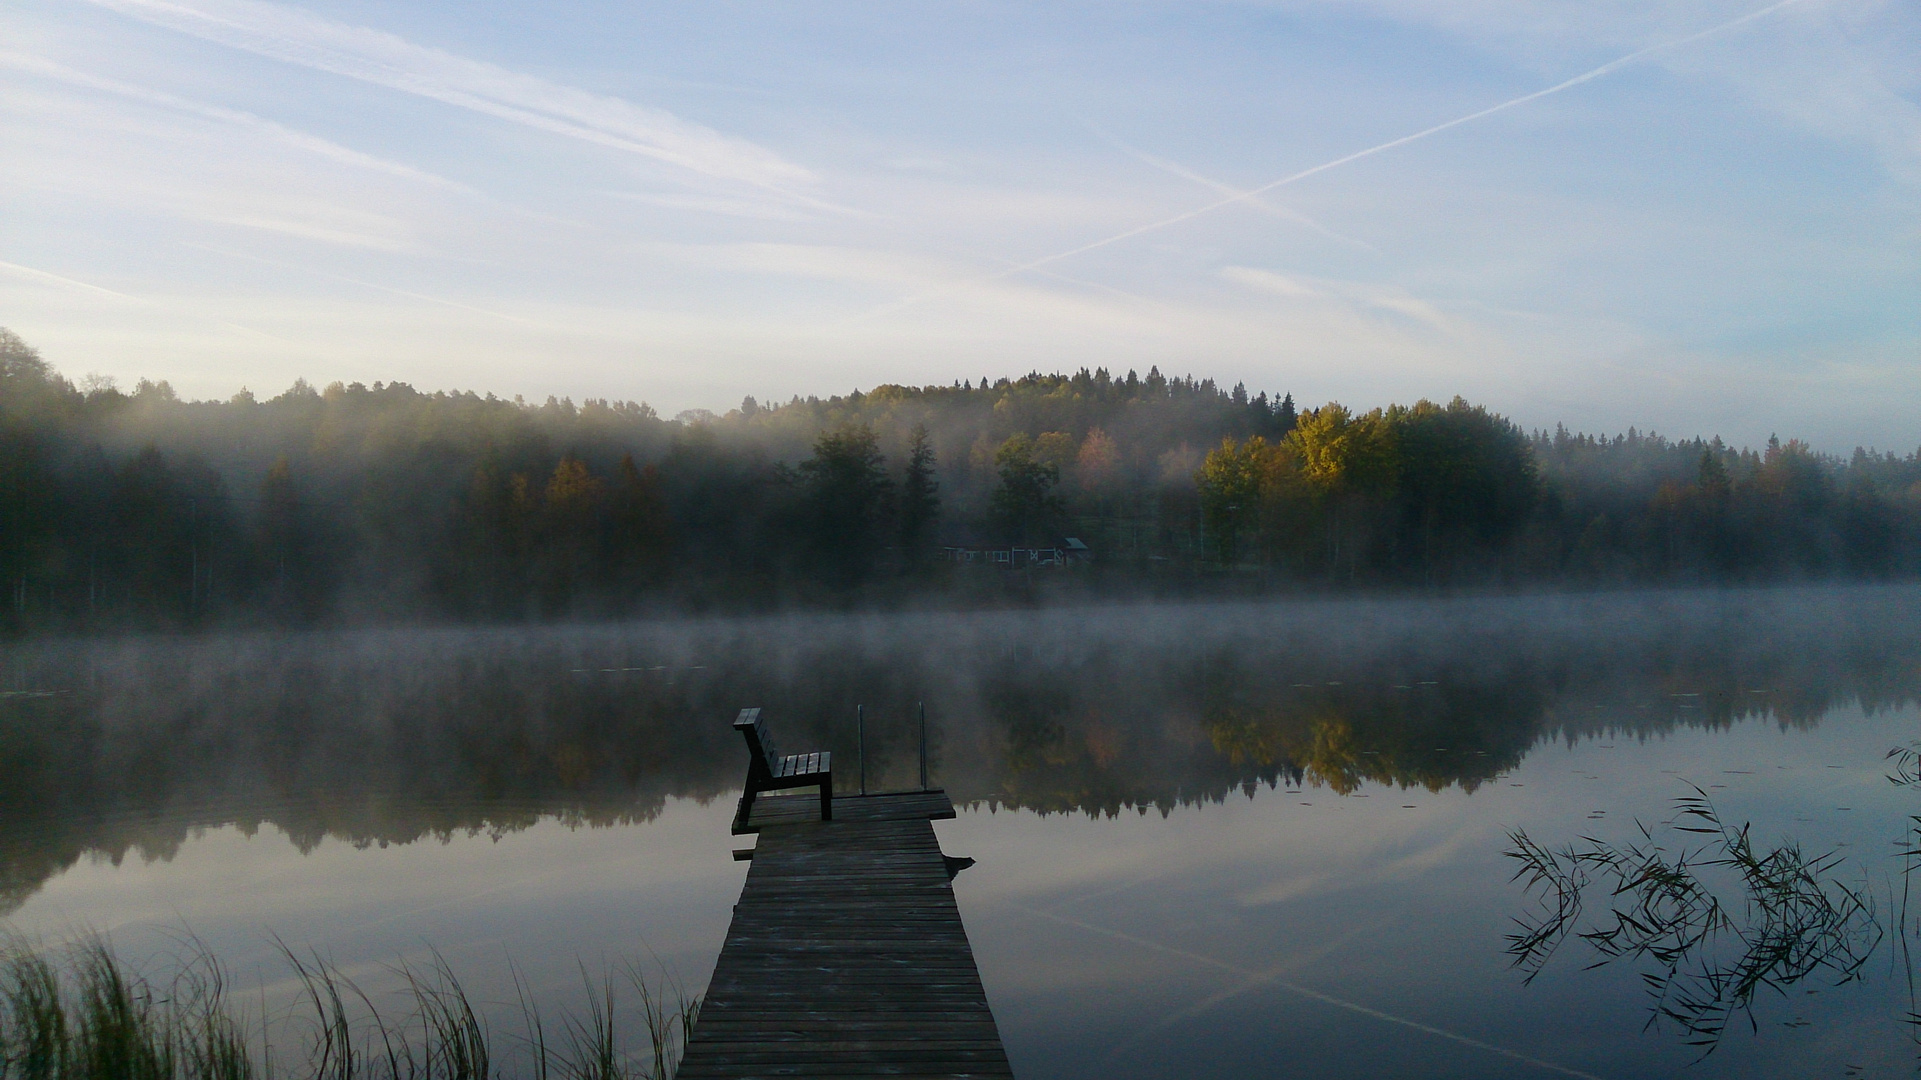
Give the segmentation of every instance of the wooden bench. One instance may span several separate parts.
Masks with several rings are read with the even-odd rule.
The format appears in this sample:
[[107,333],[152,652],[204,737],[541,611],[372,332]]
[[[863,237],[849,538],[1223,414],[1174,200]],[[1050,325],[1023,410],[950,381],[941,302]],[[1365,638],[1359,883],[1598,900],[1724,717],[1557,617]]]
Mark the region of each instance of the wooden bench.
[[741,709],[733,727],[743,735],[750,753],[749,769],[736,821],[743,826],[748,822],[755,797],[762,792],[814,786],[818,786],[820,797],[820,816],[823,821],[832,820],[832,792],[831,753],[825,751],[799,754],[781,755],[767,727],[761,719],[759,707]]

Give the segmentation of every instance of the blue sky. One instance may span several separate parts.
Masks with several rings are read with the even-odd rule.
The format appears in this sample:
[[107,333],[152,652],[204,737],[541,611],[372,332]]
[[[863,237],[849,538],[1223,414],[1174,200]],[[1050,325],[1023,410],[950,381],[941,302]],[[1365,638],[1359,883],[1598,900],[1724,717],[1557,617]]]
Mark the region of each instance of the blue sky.
[[1101,366],[1186,372],[1360,407],[1461,393],[1533,426],[1809,438],[1824,449],[1921,444],[1921,7],[1892,0],[1647,3],[1365,0],[1210,4],[284,3],[261,0],[15,0],[0,13],[0,318],[71,375],[166,378],[191,397],[278,392],[296,377],[648,400],[666,412],[862,387]]

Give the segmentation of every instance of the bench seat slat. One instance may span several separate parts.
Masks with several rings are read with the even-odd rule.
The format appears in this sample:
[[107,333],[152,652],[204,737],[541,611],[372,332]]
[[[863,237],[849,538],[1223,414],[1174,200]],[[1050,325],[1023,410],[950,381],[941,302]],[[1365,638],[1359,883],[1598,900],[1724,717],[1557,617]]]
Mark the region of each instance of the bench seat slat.
[[768,770],[776,779],[790,779],[804,777],[817,776],[827,771],[822,759],[828,755],[820,752],[784,756]]

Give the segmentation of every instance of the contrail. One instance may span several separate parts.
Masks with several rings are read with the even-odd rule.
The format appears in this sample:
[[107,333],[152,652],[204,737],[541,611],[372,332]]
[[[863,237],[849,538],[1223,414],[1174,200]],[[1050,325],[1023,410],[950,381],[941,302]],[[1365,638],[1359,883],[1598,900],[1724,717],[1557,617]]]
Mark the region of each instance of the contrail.
[[1294,173],[1261,186],[1176,215],[1055,254],[1036,259],[995,276],[1003,276],[1036,268],[1143,234],[1178,224],[1350,163],[1430,137],[1441,132],[1547,97],[1599,78],[1657,52],[1670,50],[1737,28],[1802,0],[1778,0],[1778,2],[1715,26],[1678,39],[1645,47],[1554,85]]
[[517,324],[543,329],[556,329],[535,321],[440,297],[401,289],[309,267],[207,245],[189,243],[184,246],[231,258],[252,261],[279,268],[313,275],[361,287],[477,313]]
[[1346,947],[1355,938],[1367,932],[1368,927],[1352,926],[1348,931],[1252,976],[1242,979],[1238,984],[1216,992],[1186,1007],[1166,1014],[1154,1023],[1138,1028],[1130,1035],[1117,1041],[1108,1054],[1108,1060],[1114,1060],[1131,1051],[1132,1047],[1144,1040],[1157,1037],[1165,1029],[1198,1017],[1227,1001],[1268,985],[1288,971],[1322,960]]
[[[1030,271],[1132,238],[1180,224],[1342,166],[1404,146],[1451,129],[1559,93],[1607,75],[1651,55],[1677,48],[1726,32],[1802,1],[1779,0],[1772,4],[1698,32],[1680,38],[1645,47],[1549,87],[1525,94],[1404,136],[1360,150],[1178,214],[1060,252],[1045,256],[961,283],[968,286],[982,284]],[[897,301],[868,314],[882,314],[903,308],[947,290],[942,289]]]
[[139,304],[157,306],[154,302],[147,299],[63,276],[35,268],[0,260],[0,271],[10,271],[18,275],[77,289],[94,292]]
[[1095,126],[1094,131],[1101,138],[1123,152],[1152,167],[1209,188],[1223,195],[1244,199],[1251,205],[1283,219],[1305,227],[1331,239],[1360,248],[1377,255],[1381,252],[1372,244],[1340,233],[1290,207],[1259,198],[1256,194],[1234,187],[1198,173],[1178,163],[1146,152]]
[[1339,1008],[1412,1029],[1542,1069],[1583,1080],[1603,1080],[1595,1075],[1526,1055],[1518,1052],[1320,992],[1282,979],[1270,972],[1255,972],[1215,958],[1164,945],[1153,941],[1010,901],[1002,901],[1011,907],[1087,931],[1218,968]]
[[[176,309],[147,298],[114,290],[31,267],[0,260],[0,272],[10,272],[17,275],[66,287],[100,294],[137,305],[171,311]],[[197,315],[193,317],[214,326],[264,338],[285,345],[300,347],[300,343],[237,323]]]

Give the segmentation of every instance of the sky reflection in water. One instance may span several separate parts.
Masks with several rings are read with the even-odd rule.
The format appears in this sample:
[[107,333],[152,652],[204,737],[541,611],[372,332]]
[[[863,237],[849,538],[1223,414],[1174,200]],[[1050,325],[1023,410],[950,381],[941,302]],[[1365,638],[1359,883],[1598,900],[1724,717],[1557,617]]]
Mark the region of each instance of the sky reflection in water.
[[1887,783],[1884,753],[1921,737],[1921,591],[1858,589],[1476,601],[1314,603],[948,616],[808,617],[520,631],[434,631],[16,646],[5,655],[9,697],[0,700],[0,898],[14,927],[46,938],[101,927],[133,955],[168,947],[167,932],[190,927],[251,984],[284,980],[267,934],[317,948],[373,981],[387,964],[437,947],[484,1000],[508,999],[508,956],[546,997],[576,994],[579,962],[652,954],[694,988],[705,984],[745,868],[731,859],[726,827],[745,754],[726,724],[737,706],[759,703],[788,745],[835,749],[852,783],[854,703],[868,705],[871,785],[911,785],[917,761],[912,705],[928,702],[935,778],[973,808],[938,828],[947,851],[980,860],[955,886],[1016,1071],[1032,1076],[1237,1075],[1287,1066],[1323,1076],[1799,1075],[1912,1069],[1905,978],[1882,955],[1858,985],[1804,985],[1758,1003],[1756,1035],[1740,1023],[1705,1061],[1668,1030],[1645,1030],[1648,1002],[1631,965],[1582,970],[1590,958],[1570,951],[1526,988],[1501,950],[1527,904],[1502,853],[1515,826],[1546,842],[1631,839],[1697,783],[1760,840],[1845,848],[1851,871],[1884,882],[1921,794]]

